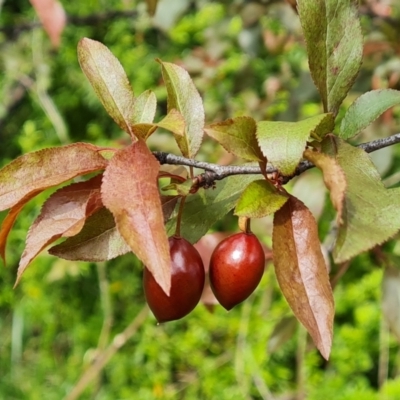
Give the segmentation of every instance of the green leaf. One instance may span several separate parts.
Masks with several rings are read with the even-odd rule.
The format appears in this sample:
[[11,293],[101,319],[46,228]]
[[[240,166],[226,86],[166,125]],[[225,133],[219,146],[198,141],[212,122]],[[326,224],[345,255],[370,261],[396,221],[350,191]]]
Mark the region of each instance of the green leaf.
[[352,146],[337,137],[328,137],[323,143],[323,151],[335,157],[344,172],[347,183],[347,187],[343,204],[343,223],[339,226],[337,238],[333,254],[335,262],[339,263],[347,260],[386,241],[398,232],[400,228],[400,215],[399,211],[400,203],[399,189],[386,189],[381,181],[381,177],[367,154],[361,149]]
[[135,110],[134,106],[135,100],[133,92],[126,74],[122,66],[118,60],[105,45],[97,41],[86,38],[82,38],[78,45],[78,59],[82,70],[85,74],[92,86],[96,94],[102,103],[107,112],[122,129],[131,135],[133,135],[131,128],[133,121]]
[[389,89],[384,89],[380,90],[375,90],[362,94],[348,109],[342,121],[339,134],[342,139],[348,139],[353,137],[373,122],[377,118],[388,109],[396,105],[400,104],[400,91]]
[[356,2],[352,0],[328,0],[322,1],[298,0],[298,9],[300,20],[306,41],[310,71],[315,84],[320,93],[325,112],[329,111],[336,115],[340,105],[350,89],[357,75],[361,65],[363,50],[363,38],[360,23],[357,14]]
[[158,127],[168,130],[173,133],[179,147],[183,155],[189,153],[189,145],[187,139],[185,135],[185,121],[181,113],[177,110],[173,108],[168,113],[161,121],[157,123]]
[[152,124],[155,116],[157,105],[157,100],[155,95],[153,91],[147,90],[138,96],[135,100],[133,108],[132,119],[132,123],[134,124],[147,123]]
[[284,175],[290,176],[294,173],[298,164],[302,159],[305,148],[310,136],[316,136],[320,137],[329,132],[331,127],[333,130],[333,120],[331,114],[322,114],[297,122],[267,121],[262,121],[257,124],[257,133],[258,142],[263,153],[267,158],[268,161]]
[[238,201],[235,211],[235,215],[253,218],[260,218],[274,213],[282,207],[288,199],[288,196],[278,191],[271,183],[264,179],[265,180],[258,180],[250,183],[243,192]]
[[137,256],[151,272],[157,282],[167,295],[169,295],[171,280],[171,261],[168,240],[165,230],[163,212],[158,187],[157,177],[160,165],[142,139],[116,152],[105,171],[101,190],[103,203],[113,214],[119,231],[126,242]]
[[232,119],[229,119],[225,121],[208,126],[205,130],[207,134],[216,140],[229,152],[248,161],[262,161],[264,157],[259,147],[256,136],[256,123],[254,119],[250,117],[243,116]]
[[[249,175],[247,176],[231,176],[217,183],[216,189],[200,189],[196,194],[187,196],[182,216],[181,235],[191,243],[196,243],[200,238],[206,234],[213,224],[225,216],[230,211],[234,208],[241,193],[244,187],[252,181],[256,179],[256,176]],[[167,230],[170,235],[174,233],[176,224],[176,212],[174,216],[167,224]]]
[[82,261],[90,261],[95,262],[106,261],[127,253],[132,250],[124,240],[116,227],[114,217],[110,211],[104,207],[89,217],[86,221],[80,233],[66,240],[62,243],[52,247],[49,251],[50,254],[67,260]]
[[184,138],[186,143],[183,145],[181,137],[177,137],[177,142],[180,149],[185,157],[193,158],[197,154],[203,139],[204,119],[205,119],[203,103],[201,98],[192,80],[187,71],[177,65],[171,63],[159,61],[162,67],[162,74],[166,86],[168,97],[168,113],[173,109],[178,110],[183,116],[185,123]]

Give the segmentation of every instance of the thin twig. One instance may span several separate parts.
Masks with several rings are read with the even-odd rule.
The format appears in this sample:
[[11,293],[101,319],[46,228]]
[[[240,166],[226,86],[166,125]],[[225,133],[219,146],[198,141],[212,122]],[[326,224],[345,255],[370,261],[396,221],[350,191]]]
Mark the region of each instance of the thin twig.
[[[216,164],[190,159],[165,152],[155,151],[153,154],[161,164],[182,165],[202,169],[207,172],[203,179],[209,183],[217,180],[221,180],[233,175],[256,174],[262,174],[260,167],[251,165],[227,166],[223,166]],[[379,139],[358,145],[358,147],[369,153],[395,144],[400,143],[400,132],[386,138]],[[301,174],[307,170],[315,166],[309,161],[302,161],[299,164],[294,174],[290,176],[284,177],[284,183],[287,183],[292,178]],[[278,173],[277,169],[270,165],[268,165],[266,169],[267,174]]]

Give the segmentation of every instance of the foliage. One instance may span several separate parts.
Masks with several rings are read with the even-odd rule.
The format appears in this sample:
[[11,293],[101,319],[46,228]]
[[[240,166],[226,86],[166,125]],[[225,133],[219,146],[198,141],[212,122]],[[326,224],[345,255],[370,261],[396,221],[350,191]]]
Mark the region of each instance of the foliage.
[[[224,398],[264,398],[290,389],[294,378],[290,365],[297,345],[298,376],[313,376],[304,387],[300,384],[297,392],[308,391],[310,398],[320,398],[327,388],[347,387],[342,393],[348,398],[376,396],[369,385],[374,356],[385,349],[372,346],[357,362],[349,363],[354,346],[364,350],[379,324],[377,284],[382,277],[370,268],[374,262],[362,255],[350,262],[359,274],[349,275],[347,282],[356,282],[353,291],[373,287],[374,293],[354,316],[346,308],[357,300],[337,285],[337,318],[343,321],[335,331],[331,360],[323,369],[316,353],[305,351],[309,344],[302,328],[284,347],[266,354],[258,336],[275,338],[283,334],[278,324],[289,310],[280,295],[281,290],[298,320],[304,324],[324,358],[330,357],[333,332],[333,298],[330,281],[356,256],[391,239],[399,230],[397,189],[385,186],[380,172],[363,150],[347,142],[400,102],[397,90],[382,89],[366,92],[350,105],[345,100],[360,70],[362,51],[361,27],[355,6],[348,0],[319,2],[298,1],[299,16],[307,46],[311,74],[323,103],[306,112],[307,105],[288,122],[279,111],[279,97],[289,93],[290,85],[262,103],[257,93],[257,111],[252,112],[245,92],[255,84],[247,81],[235,100],[230,74],[251,67],[255,72],[253,81],[273,73],[280,61],[259,64],[250,56],[245,61],[235,45],[217,57],[217,68],[210,68],[211,78],[198,68],[194,81],[181,65],[158,60],[166,89],[163,93],[156,74],[157,63],[146,69],[153,32],[148,28],[127,35],[126,20],[113,23],[107,39],[123,34],[114,54],[97,40],[81,39],[78,45],[79,63],[108,114],[131,139],[109,140],[120,135],[101,112],[75,67],[54,81],[52,101],[48,94],[49,86],[38,65],[16,78],[9,72],[4,79],[4,87],[33,73],[30,83],[35,106],[32,118],[26,121],[19,144],[24,155],[16,157],[17,141],[10,149],[0,173],[0,206],[11,211],[4,217],[0,235],[2,257],[6,256],[5,242],[10,233],[9,247],[18,242],[41,201],[44,206],[30,228],[18,270],[18,280],[32,261],[20,290],[30,302],[9,291],[11,275],[4,271],[4,309],[14,303],[13,332],[3,346],[12,346],[13,366],[21,357],[22,319],[29,318],[30,333],[39,330],[45,352],[52,352],[43,333],[66,332],[70,322],[87,320],[87,330],[78,323],[67,338],[56,339],[54,350],[65,363],[49,358],[39,367],[39,377],[56,366],[59,371],[46,396],[58,398],[69,392],[84,351],[89,347],[97,349],[85,354],[88,361],[97,359],[94,353],[105,350],[112,323],[106,319],[114,313],[114,331],[120,333],[128,316],[138,313],[144,301],[140,286],[140,266],[132,254],[111,269],[107,280],[101,263],[84,267],[78,260],[102,262],[133,250],[168,294],[170,282],[167,237],[176,231],[194,244],[212,228],[234,226],[231,211],[242,218],[258,218],[274,214],[272,240],[278,289],[271,273],[267,272],[258,292],[228,317],[218,307],[213,315],[198,307],[190,318],[155,329],[151,323],[142,325],[141,334],[116,355],[106,372],[107,384],[95,384],[98,398],[130,397],[132,382],[144,382],[136,392],[140,398],[175,398],[182,393],[185,398],[212,398],[224,388]],[[192,162],[197,153],[202,160],[218,161],[217,154],[226,154],[204,135],[204,131],[240,160],[258,163],[258,175],[231,175],[229,167],[194,176],[192,170],[185,174],[178,168],[160,168],[164,155],[150,150],[180,151],[184,158],[177,158],[176,164],[202,166]],[[222,5],[206,3],[205,11],[186,15],[170,32],[169,39],[177,48],[161,56],[165,60],[196,44],[208,48],[204,31],[208,15],[214,15],[216,26],[226,25]],[[307,206],[296,196],[291,179],[302,171],[306,159],[320,168],[331,202],[327,201],[319,225]],[[327,241],[334,231],[327,228],[326,216],[339,226],[332,257],[340,265],[328,276],[326,261],[318,237],[318,230]],[[46,284],[37,281],[51,267],[48,277],[59,290],[64,318],[60,328],[44,291]],[[41,378],[23,384],[19,392],[7,370],[4,391],[11,398],[39,391]],[[68,264],[37,254],[62,236],[69,239],[51,248],[50,253],[72,261]],[[91,178],[61,187],[46,200],[41,192],[87,173]],[[74,58],[70,47],[61,45],[59,55],[45,62],[62,64]],[[69,34],[76,40],[84,35],[102,39],[103,32],[87,26]],[[94,273],[98,272],[104,319],[99,344],[93,334],[102,325]],[[80,281],[83,299],[94,298],[80,310],[80,289],[68,298],[66,287]],[[43,149],[37,137],[45,130],[58,134],[49,139],[45,147],[61,142],[62,146]],[[94,143],[65,144],[71,139],[88,140],[81,134],[67,135],[68,130],[78,132],[83,128]],[[34,319],[51,315],[47,330],[34,326]],[[109,311],[110,295],[122,300],[121,311]],[[67,82],[78,89],[70,98],[58,88]],[[136,97],[129,83],[134,75],[141,94]],[[11,120],[3,134],[7,143],[15,124]],[[59,101],[63,106],[68,128],[54,105]],[[296,325],[290,317],[285,328],[290,338]],[[175,144],[162,145],[167,130],[175,139]],[[44,310],[32,309],[31,300],[42,299]],[[185,31],[200,27],[191,43]],[[23,347],[34,349],[37,344],[32,336]],[[384,266],[395,262],[385,256],[377,259]],[[234,37],[235,17],[226,34]],[[9,265],[15,265],[16,257],[8,251]],[[353,384],[346,387],[346,378],[354,373]],[[218,122],[205,125],[204,115]],[[223,380],[208,372],[219,369]],[[242,172],[255,166],[241,163]],[[274,32],[266,19],[266,32]],[[389,383],[381,391],[395,390]],[[224,110],[226,92],[231,96]],[[41,115],[41,107],[48,114],[48,119]],[[24,354],[24,363],[29,363],[29,354]],[[268,311],[269,321],[260,320]],[[387,364],[396,365],[393,355]],[[19,52],[25,47],[22,36]],[[92,178],[92,172],[105,170]],[[376,316],[367,320],[362,314]],[[9,232],[16,221],[14,234]]]

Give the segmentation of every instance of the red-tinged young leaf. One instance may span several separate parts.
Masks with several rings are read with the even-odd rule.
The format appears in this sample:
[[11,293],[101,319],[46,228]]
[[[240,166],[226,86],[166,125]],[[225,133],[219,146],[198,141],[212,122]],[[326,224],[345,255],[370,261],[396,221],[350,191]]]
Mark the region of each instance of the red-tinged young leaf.
[[251,182],[245,189],[239,199],[235,209],[235,215],[251,218],[261,218],[268,215],[271,215],[282,207],[288,199],[287,195],[278,191],[271,183],[264,179]]
[[328,272],[321,249],[316,221],[311,213],[300,200],[291,196],[282,208],[275,213],[273,225],[273,249],[275,270],[279,286],[298,320],[305,326],[323,357],[328,360],[331,349],[333,333],[334,301],[329,279]]
[[171,63],[159,61],[162,67],[162,74],[166,86],[168,98],[168,113],[173,109],[178,110],[183,116],[185,123],[184,135],[187,143],[187,149],[179,142],[183,141],[175,136],[182,153],[186,157],[192,158],[197,154],[203,139],[204,119],[205,119],[203,103],[201,98],[189,75],[186,70],[179,66]]
[[67,260],[78,261],[88,261],[95,262],[106,261],[127,253],[132,250],[124,240],[116,227],[114,218],[110,211],[104,207],[89,217],[86,221],[80,233],[66,240],[62,243],[52,247],[49,251],[50,254]]
[[363,94],[350,106],[341,122],[340,131],[338,136],[345,140],[353,137],[359,133],[383,113],[390,108],[400,104],[400,90],[384,89],[382,90],[374,90]]
[[311,162],[323,172],[323,177],[325,185],[329,190],[332,203],[337,212],[337,220],[339,224],[343,222],[342,217],[343,204],[347,185],[345,175],[337,160],[327,154],[307,149],[304,153],[304,157]]
[[44,28],[50,39],[53,46],[58,47],[60,43],[62,31],[63,31],[67,20],[65,12],[62,5],[59,1],[55,0],[30,0],[30,1],[36,12]]
[[102,175],[99,175],[85,182],[74,183],[55,192],[44,204],[40,214],[30,228],[27,236],[25,249],[20,260],[17,277],[16,286],[20,280],[22,275],[32,260],[46,247],[61,237],[69,237],[74,236],[80,232],[84,225],[86,218],[103,207],[101,200],[101,195],[100,191]]
[[127,76],[122,66],[118,60],[104,44],[87,38],[82,38],[78,45],[78,59],[82,70],[91,84],[96,94],[102,103],[107,112],[121,128],[132,136],[131,124],[135,123],[134,116],[141,111],[135,110],[135,98]]
[[262,161],[264,157],[258,144],[256,136],[256,123],[253,118],[245,116],[241,116],[236,118],[228,120],[208,126],[205,130],[206,133],[217,141],[229,152],[248,161]]
[[327,0],[321,1],[297,0],[298,11],[307,47],[310,71],[315,84],[320,93],[325,112],[331,112],[336,115],[340,105],[352,86],[361,66],[363,50],[363,38],[360,23],[357,14],[356,3],[352,0]]
[[332,115],[328,113],[319,115],[296,122],[268,121],[262,121],[257,124],[257,135],[259,146],[269,162],[275,167],[284,175],[289,176],[294,173],[298,164],[302,159],[307,142],[311,137],[316,138],[320,138],[333,130],[333,122]]
[[4,263],[6,263],[5,253],[6,251],[6,244],[8,236],[15,222],[15,221],[26,202],[22,202],[11,208],[7,215],[3,221],[0,228],[0,255]]
[[334,136],[326,137],[322,145],[323,152],[336,157],[337,162],[344,172],[347,183],[347,187],[343,204],[343,223],[339,227],[333,256],[336,263],[340,263],[348,260],[364,251],[368,250],[386,241],[397,233],[400,228],[400,202],[399,189],[386,189],[376,168],[369,157],[362,149],[354,147]]
[[126,242],[132,250],[151,272],[157,282],[168,296],[170,288],[170,256],[168,240],[165,230],[162,208],[158,188],[157,178],[160,165],[142,140],[139,140],[132,145],[118,151],[110,161],[105,171],[102,186],[102,197],[104,205],[113,213],[117,228]]
[[98,153],[101,148],[85,143],[76,143],[69,145],[45,149],[35,152],[29,153],[19,157],[8,164],[0,170],[0,211],[19,205],[24,204],[36,195],[46,189],[60,184],[69,180],[77,176],[103,169],[107,166],[108,162]]

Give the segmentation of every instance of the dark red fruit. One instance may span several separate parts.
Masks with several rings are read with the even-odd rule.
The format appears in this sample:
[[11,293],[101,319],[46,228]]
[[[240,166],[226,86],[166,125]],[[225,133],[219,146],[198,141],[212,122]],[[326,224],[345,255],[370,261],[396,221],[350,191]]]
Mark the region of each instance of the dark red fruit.
[[201,297],[204,285],[205,277],[205,273],[203,263],[200,255],[193,245],[183,238],[174,237],[170,237],[169,241],[171,260],[171,285],[170,296],[167,296],[155,280],[150,271],[146,268],[144,269],[143,282],[144,291],[147,302],[158,322],[165,322],[179,319],[190,313],[197,305]]
[[265,259],[265,255],[264,250],[256,236],[251,233],[245,233],[241,232],[224,239],[215,249],[211,257],[209,270],[211,287],[216,297],[222,306],[228,310],[232,309],[236,305],[248,298],[258,285],[264,273]]

